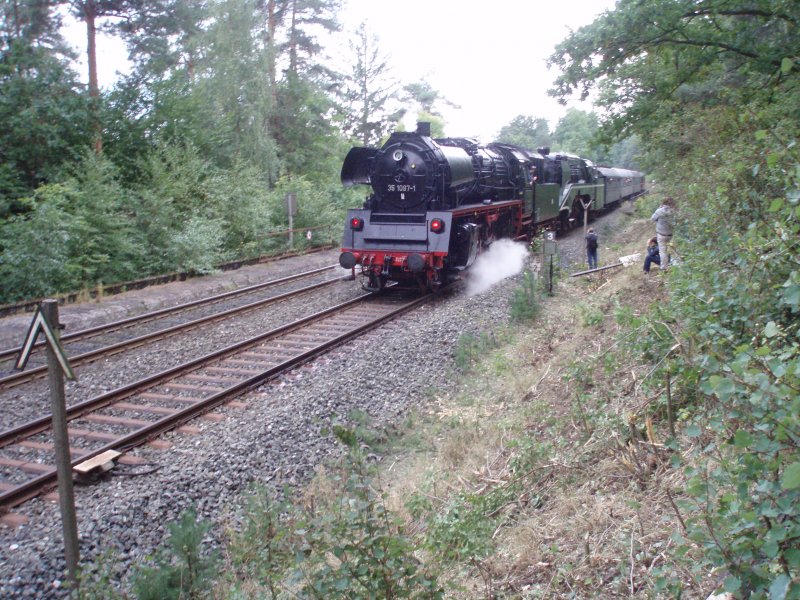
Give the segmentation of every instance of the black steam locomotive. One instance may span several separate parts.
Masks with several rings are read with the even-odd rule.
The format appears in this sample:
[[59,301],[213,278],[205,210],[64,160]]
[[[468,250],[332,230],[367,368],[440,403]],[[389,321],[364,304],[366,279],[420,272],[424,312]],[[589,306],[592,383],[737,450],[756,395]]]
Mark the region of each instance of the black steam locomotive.
[[478,254],[496,239],[529,240],[538,229],[565,230],[583,222],[585,212],[590,216],[644,192],[644,174],[635,171],[613,168],[595,167],[590,161],[564,153],[551,154],[546,147],[535,152],[509,144],[493,143],[483,146],[468,138],[431,139],[429,123],[420,123],[416,132],[395,132],[381,148],[354,147],[350,150],[341,169],[343,185],[366,184],[373,188],[362,209],[350,209],[345,227],[340,264],[349,270],[359,266],[367,289],[378,292],[390,281],[432,290],[472,264]]

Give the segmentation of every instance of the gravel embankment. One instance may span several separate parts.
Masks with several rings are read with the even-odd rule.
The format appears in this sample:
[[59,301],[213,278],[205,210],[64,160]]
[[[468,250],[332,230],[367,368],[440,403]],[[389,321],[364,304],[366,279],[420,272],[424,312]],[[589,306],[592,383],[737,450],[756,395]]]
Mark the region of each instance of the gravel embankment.
[[[452,355],[458,338],[466,333],[479,334],[507,322],[516,277],[498,283],[484,293],[471,297],[461,294],[429,303],[400,320],[387,324],[309,364],[242,397],[245,408],[222,407],[223,421],[201,420],[192,423],[202,431],[195,435],[172,432],[161,437],[173,444],[166,451],[143,446],[132,453],[146,460],[152,473],[141,476],[124,476],[131,468],[120,464],[104,482],[75,488],[83,563],[111,552],[115,580],[125,580],[133,565],[151,555],[167,536],[166,524],[179,518],[186,509],[194,507],[199,517],[217,524],[210,542],[219,544],[224,524],[235,523],[242,495],[256,483],[268,486],[299,485],[307,481],[316,467],[341,451],[331,436],[321,434],[334,423],[348,424],[354,411],[367,412],[376,428],[398,422],[413,408],[424,408],[433,391],[443,394],[456,387]],[[0,598],[66,598],[60,582],[64,567],[58,504],[38,498],[15,510],[29,519],[26,524],[15,529],[0,526]],[[138,365],[146,365],[145,370],[164,367],[204,353],[221,342],[221,334],[204,331],[193,336],[193,341],[165,342],[163,348],[151,347],[109,364],[80,367],[79,382],[68,392],[89,397],[136,376]],[[128,311],[153,310],[159,302],[181,303],[197,296],[203,285],[185,282],[161,287],[171,290],[142,290],[117,300],[129,303]],[[259,266],[262,278],[281,277],[281,271],[293,271],[335,262],[336,252],[305,261]],[[288,316],[276,309],[275,314],[221,327],[234,339],[264,328]],[[580,229],[558,243],[563,267],[583,261],[583,244]],[[328,305],[361,292],[358,282],[343,282],[328,289],[327,297],[312,302]],[[24,410],[22,405],[41,403],[41,391],[0,400],[1,413]],[[204,287],[224,289],[249,283],[231,280],[242,273],[236,271],[207,280]],[[619,210],[593,223],[601,235],[601,262],[610,260],[603,256],[603,234],[623,217]],[[92,324],[87,307],[82,318],[65,306],[62,321],[73,319],[79,329]],[[315,310],[310,300],[302,308],[307,314]],[[96,321],[122,317],[101,315]],[[0,322],[0,332],[12,325]],[[124,312],[121,306],[107,312]],[[184,285],[186,297],[177,289]]]

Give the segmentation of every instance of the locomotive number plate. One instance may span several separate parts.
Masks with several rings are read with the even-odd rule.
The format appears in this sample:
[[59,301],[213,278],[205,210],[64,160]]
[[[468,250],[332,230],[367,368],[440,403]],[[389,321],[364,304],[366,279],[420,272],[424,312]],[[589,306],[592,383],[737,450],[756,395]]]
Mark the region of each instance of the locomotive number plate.
[[416,192],[416,186],[411,184],[387,184],[387,192]]

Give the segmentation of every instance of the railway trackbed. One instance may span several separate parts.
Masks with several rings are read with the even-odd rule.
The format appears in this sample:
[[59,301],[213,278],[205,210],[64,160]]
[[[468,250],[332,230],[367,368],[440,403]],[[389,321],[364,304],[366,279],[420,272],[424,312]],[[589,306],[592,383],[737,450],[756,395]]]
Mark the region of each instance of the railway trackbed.
[[[410,298],[397,295],[374,296],[365,294],[348,301],[96,397],[67,407],[67,419],[73,468],[110,450],[124,452],[221,405],[268,380],[309,360],[429,300],[432,294]],[[57,481],[50,415],[48,415],[0,433],[0,514],[54,486]]]
[[[340,277],[327,278],[302,287],[291,289],[282,293],[274,293],[276,289],[290,286],[301,281],[327,275],[338,267],[331,265],[233,290],[193,301],[62,335],[61,340],[73,367],[91,362],[147,344],[246,313],[286,299],[342,281]],[[12,371],[13,363],[22,348],[0,349],[0,391],[46,376],[47,369],[42,349],[45,343],[42,339],[36,345],[27,370],[20,372]],[[255,299],[252,297],[266,292],[272,295]]]

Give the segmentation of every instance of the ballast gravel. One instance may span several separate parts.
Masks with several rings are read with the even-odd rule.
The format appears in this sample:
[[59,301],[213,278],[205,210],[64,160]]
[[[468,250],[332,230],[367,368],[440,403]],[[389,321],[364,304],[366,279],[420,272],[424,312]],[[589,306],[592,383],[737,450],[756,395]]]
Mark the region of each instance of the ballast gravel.
[[[342,452],[329,432],[332,424],[354,425],[357,413],[368,415],[374,428],[390,427],[416,408],[424,409],[432,397],[455,389],[458,377],[453,358],[458,338],[467,333],[477,336],[510,321],[510,299],[521,275],[502,280],[480,295],[453,294],[427,304],[239,398],[244,407],[225,406],[218,410],[222,420],[198,419],[190,423],[199,433],[168,432],[158,439],[171,445],[166,450],[144,445],[130,452],[144,461],[139,466],[119,465],[102,479],[90,485],[76,485],[75,494],[82,564],[99,560],[111,570],[110,579],[124,591],[134,567],[153,555],[168,536],[168,523],[175,521],[188,509],[194,509],[199,517],[214,524],[206,545],[220,546],[227,526],[236,525],[246,494],[257,486],[277,490],[304,485],[319,466]],[[89,398],[158,369],[204,354],[230,340],[249,337],[301,312],[308,313],[362,293],[359,282],[343,281],[302,301],[193,333],[190,339],[170,340],[118,358],[79,368],[78,381],[67,393]],[[19,527],[0,526],[0,598],[66,598],[61,523],[58,502],[38,497],[13,510],[27,521]],[[0,397],[3,426],[39,415],[46,406],[43,390],[34,386]],[[256,266],[262,279],[336,262],[337,252]],[[179,284],[137,291],[135,299],[119,297],[120,304],[129,301],[129,311],[158,308],[158,294],[175,304],[192,299],[177,292]],[[247,285],[240,272],[218,274],[204,287],[195,282],[185,292],[196,297],[211,289]],[[562,267],[583,262],[580,229],[559,242]],[[92,317],[69,317],[82,328],[92,324]],[[97,320],[109,320],[105,313],[122,314],[125,308],[107,309]],[[595,228],[605,220],[617,221],[614,212],[595,222]],[[12,325],[0,321],[0,332]]]

